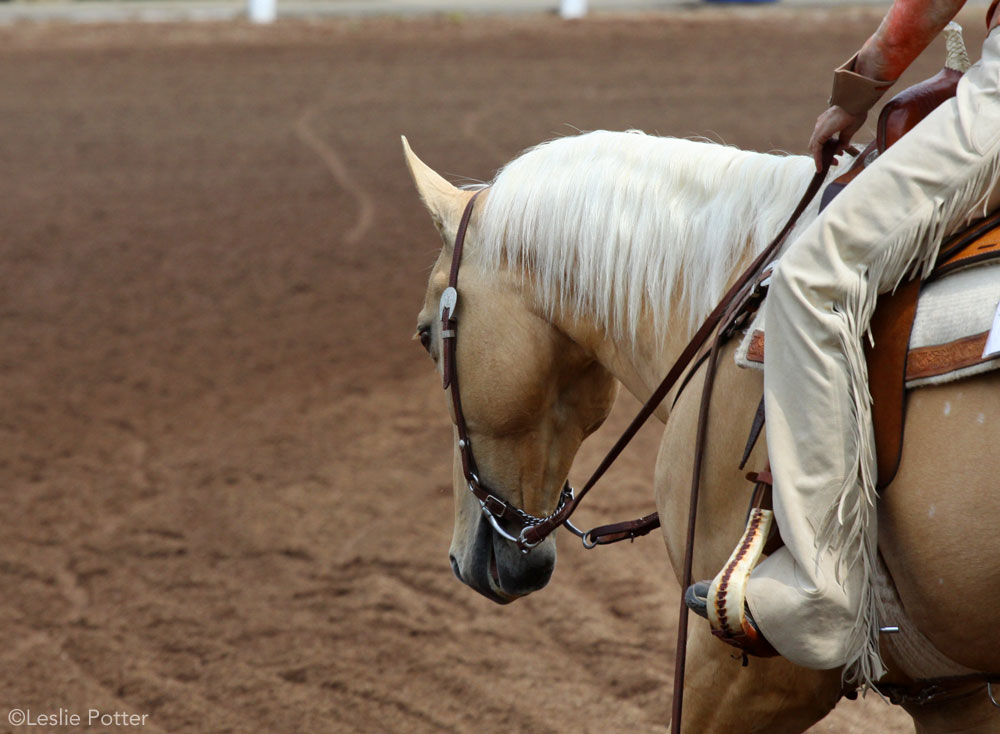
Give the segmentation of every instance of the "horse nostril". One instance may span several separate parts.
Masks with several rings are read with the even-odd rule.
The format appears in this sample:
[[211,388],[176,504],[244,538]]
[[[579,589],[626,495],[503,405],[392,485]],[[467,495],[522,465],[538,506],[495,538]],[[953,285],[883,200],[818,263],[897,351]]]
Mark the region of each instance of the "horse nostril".
[[453,555],[449,555],[449,558],[453,572],[459,581],[464,583],[459,568],[456,558]]

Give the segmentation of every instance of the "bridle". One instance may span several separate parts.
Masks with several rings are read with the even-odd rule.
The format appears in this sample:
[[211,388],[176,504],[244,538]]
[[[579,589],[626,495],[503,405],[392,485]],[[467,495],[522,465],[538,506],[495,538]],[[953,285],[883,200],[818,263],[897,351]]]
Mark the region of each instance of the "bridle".
[[[568,481],[564,483],[556,510],[544,517],[535,516],[501,498],[480,480],[461,400],[457,370],[457,326],[458,278],[465,238],[476,199],[483,190],[479,190],[471,197],[466,206],[459,224],[453,249],[448,285],[440,297],[439,314],[443,347],[443,388],[450,391],[464,479],[469,490],[479,501],[484,517],[499,536],[517,545],[524,554],[536,546],[553,530],[561,524],[583,539],[584,545],[588,545],[586,534],[567,521],[575,505],[574,492]],[[516,534],[509,532],[500,524],[501,519],[514,525]],[[551,528],[538,537],[529,538],[529,531],[534,529],[536,533],[543,528]]]
[[[468,201],[459,222],[453,249],[448,284],[440,299],[439,314],[443,347],[443,388],[450,391],[464,478],[469,490],[479,501],[484,517],[501,537],[516,544],[523,553],[527,553],[561,525],[580,538],[586,548],[640,537],[661,525],[656,512],[638,519],[581,531],[568,520],[584,497],[613,463],[678,381],[712,335],[718,336],[712,344],[701,413],[707,413],[707,397],[710,393],[715,358],[721,339],[731,332],[745,306],[760,295],[759,281],[761,274],[822,184],[833,156],[834,145],[826,143],[823,172],[817,173],[783,229],[746,269],[697,331],[664,378],[577,494],[567,482],[563,486],[556,509],[545,517],[534,516],[504,500],[480,480],[461,400],[457,370],[458,321],[457,317],[458,279],[465,239],[476,200],[485,189],[478,190]],[[700,474],[703,438],[700,434],[695,455],[695,472],[689,521],[688,544],[693,547],[693,535],[696,491]],[[507,531],[501,524],[501,519],[513,526],[514,532]],[[691,374],[703,364],[700,359],[691,367]],[[686,571],[685,588],[690,582],[690,568]],[[726,327],[716,333],[720,323]],[[690,567],[690,549],[686,566]]]

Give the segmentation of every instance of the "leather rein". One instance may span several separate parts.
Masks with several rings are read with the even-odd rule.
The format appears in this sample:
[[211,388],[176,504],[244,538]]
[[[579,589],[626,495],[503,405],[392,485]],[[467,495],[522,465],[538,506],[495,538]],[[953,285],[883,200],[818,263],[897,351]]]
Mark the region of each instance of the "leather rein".
[[[742,307],[758,293],[760,276],[821,186],[832,159],[833,146],[828,144],[824,151],[824,170],[815,174],[808,188],[780,233],[748,266],[696,332],[659,385],[644,403],[635,417],[590,476],[577,495],[566,481],[552,514],[539,518],[505,500],[481,481],[473,452],[468,426],[462,407],[457,366],[458,319],[458,279],[465,239],[476,200],[483,189],[475,193],[468,201],[458,226],[452,256],[448,285],[440,298],[439,313],[443,346],[443,388],[450,391],[464,479],[471,493],[478,499],[485,518],[500,536],[513,543],[524,553],[529,552],[561,525],[580,538],[588,548],[643,536],[661,525],[657,512],[638,519],[582,531],[569,521],[580,502],[606,472],[654,412],[723,321],[727,332],[742,313]],[[688,549],[684,585],[690,585],[690,563],[693,521],[689,525]],[[701,465],[702,443],[700,439],[695,459],[696,470]],[[702,362],[698,360],[682,384],[681,390]],[[691,512],[693,517],[695,506],[693,495]]]

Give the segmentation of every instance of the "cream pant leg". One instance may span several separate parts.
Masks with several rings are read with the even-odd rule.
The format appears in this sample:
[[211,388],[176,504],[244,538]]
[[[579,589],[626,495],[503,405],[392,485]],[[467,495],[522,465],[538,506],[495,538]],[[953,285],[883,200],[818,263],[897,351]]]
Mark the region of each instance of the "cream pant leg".
[[876,549],[875,466],[866,368],[861,343],[879,293],[890,290],[911,273],[919,276],[936,255],[941,239],[988,206],[1000,159],[1000,33],[996,31],[984,43],[983,57],[960,81],[957,97],[941,106],[851,183],[787,250],[775,271],[766,305],[767,341],[765,368],[766,429],[773,477],[775,514],[785,547],[762,562],[751,577],[747,592],[749,606],[763,634],[783,656],[802,666],[826,669],[847,665],[846,679],[863,684],[877,680],[883,672],[878,650],[878,625],[870,583]]

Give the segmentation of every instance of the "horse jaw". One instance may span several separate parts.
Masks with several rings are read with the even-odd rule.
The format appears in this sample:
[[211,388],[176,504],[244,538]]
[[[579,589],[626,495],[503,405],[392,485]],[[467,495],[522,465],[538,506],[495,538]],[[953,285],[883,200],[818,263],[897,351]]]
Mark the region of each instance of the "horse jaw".
[[451,247],[454,242],[460,217],[467,202],[474,192],[458,189],[417,157],[411,148],[405,136],[401,136],[405,159],[416,188],[435,225],[441,233],[447,248]]

